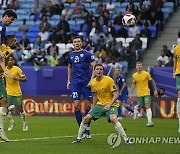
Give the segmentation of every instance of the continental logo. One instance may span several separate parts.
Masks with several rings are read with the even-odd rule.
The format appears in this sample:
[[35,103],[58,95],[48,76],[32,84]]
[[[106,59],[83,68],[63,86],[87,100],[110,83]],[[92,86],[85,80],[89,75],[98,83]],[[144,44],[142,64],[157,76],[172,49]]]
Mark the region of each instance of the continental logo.
[[[27,98],[23,100],[24,102],[24,107],[26,114],[26,116],[41,115],[70,115],[74,114],[74,107],[73,103],[69,102],[71,103],[65,101],[59,102],[57,100],[53,99],[46,100],[42,102],[40,101],[35,101],[35,100],[31,98]],[[84,113],[85,113],[85,103],[83,102],[81,102],[81,112]]]

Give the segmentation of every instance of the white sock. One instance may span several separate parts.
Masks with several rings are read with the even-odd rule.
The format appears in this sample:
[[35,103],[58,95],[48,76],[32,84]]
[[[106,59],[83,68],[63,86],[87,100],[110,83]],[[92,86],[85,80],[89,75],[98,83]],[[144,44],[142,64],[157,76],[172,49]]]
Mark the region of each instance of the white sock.
[[88,124],[83,124],[83,122],[81,122],[81,124],[79,128],[78,135],[77,139],[81,139],[82,135],[85,131],[87,127]]
[[152,113],[151,108],[148,108],[147,110],[146,108],[147,116],[148,123],[151,123],[152,121]]
[[0,107],[0,114],[6,115],[7,113],[7,108],[3,107]]
[[26,122],[26,117],[25,112],[21,112],[23,113],[20,113],[21,119],[22,117],[23,122]]
[[177,106],[176,109],[177,107],[176,111],[177,109],[177,113],[179,120],[179,127],[180,125],[180,98],[178,98],[177,102]]
[[10,121],[10,122],[14,122],[11,112],[10,110],[7,115],[7,116]]
[[126,141],[128,139],[126,134],[121,124],[119,123],[121,122],[116,122],[118,123],[114,124],[115,128],[119,134],[123,137],[124,141]]
[[4,115],[5,117],[3,110],[2,112],[3,108],[2,110],[3,107],[0,107],[0,129],[3,129],[4,125],[4,118],[5,120]]

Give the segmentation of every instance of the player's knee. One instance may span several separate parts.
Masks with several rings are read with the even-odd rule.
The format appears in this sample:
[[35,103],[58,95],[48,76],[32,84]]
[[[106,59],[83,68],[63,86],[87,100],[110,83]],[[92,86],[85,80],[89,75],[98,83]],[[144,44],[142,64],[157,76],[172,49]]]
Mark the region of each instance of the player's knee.
[[149,109],[150,108],[150,104],[146,104],[145,107],[147,109]]
[[86,109],[91,109],[91,107],[92,101],[90,100],[86,100],[85,105],[86,105]]
[[117,122],[117,117],[115,116],[111,116],[110,119],[111,123],[116,124]]
[[84,117],[83,122],[84,124],[88,124],[92,119],[92,116],[89,114],[88,114]]

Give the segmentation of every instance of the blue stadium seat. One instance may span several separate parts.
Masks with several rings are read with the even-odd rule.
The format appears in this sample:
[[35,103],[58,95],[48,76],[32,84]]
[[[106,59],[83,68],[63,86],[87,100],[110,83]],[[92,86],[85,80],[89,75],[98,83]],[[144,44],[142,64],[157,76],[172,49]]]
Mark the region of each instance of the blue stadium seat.
[[17,9],[16,12],[18,15],[25,15],[25,14],[29,13],[29,10],[25,9]]
[[86,9],[91,7],[90,3],[82,3],[85,7]]
[[121,7],[121,3],[119,2],[115,2],[113,3],[115,6],[115,8],[117,8]]
[[164,8],[169,8],[172,13],[174,8],[174,3],[172,2],[165,2],[163,5]]
[[31,20],[27,20],[27,25],[32,26],[36,25],[35,24],[35,22]]
[[70,30],[71,29],[76,32],[80,32],[80,25],[76,25],[78,26],[70,26]]
[[95,12],[95,8],[88,8],[86,9],[90,12]]
[[151,32],[152,38],[155,38],[157,35],[157,31],[155,26],[148,26],[148,29],[152,31]]
[[52,15],[54,16],[50,17],[50,20],[60,20],[60,15]]
[[23,32],[16,32],[15,35],[18,39],[19,38],[21,37],[22,39]]
[[91,4],[91,8],[97,8],[98,7],[98,3],[96,2],[92,2]]
[[80,25],[85,22],[84,21],[83,19],[82,19],[76,19],[76,25]]
[[124,7],[119,7],[121,8],[116,8],[116,13],[123,12],[121,13],[125,12],[126,8]]
[[121,5],[121,7],[125,7],[126,9],[126,6],[130,3],[128,2],[123,2]]
[[71,26],[75,26],[76,24],[75,20],[68,20],[69,25]]
[[120,28],[120,26],[116,25],[114,27],[116,31],[117,32]]
[[39,32],[39,27],[37,26],[30,26],[29,31],[32,32]]

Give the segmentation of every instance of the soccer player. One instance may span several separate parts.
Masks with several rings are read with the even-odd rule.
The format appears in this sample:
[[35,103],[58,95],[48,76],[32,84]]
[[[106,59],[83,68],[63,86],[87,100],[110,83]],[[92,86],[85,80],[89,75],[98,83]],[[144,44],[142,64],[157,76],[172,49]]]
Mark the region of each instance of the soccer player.
[[[4,42],[6,31],[6,26],[10,26],[17,17],[17,14],[11,9],[7,9],[3,14],[1,19],[0,22],[0,44],[1,46]],[[4,71],[8,76],[12,77],[11,75],[7,73],[5,66],[5,61],[4,63],[5,56],[0,49],[0,65]]]
[[[121,74],[121,68],[115,68],[114,72],[115,76],[115,82],[119,91],[119,96],[118,100],[122,103],[122,106],[128,110],[129,112],[133,114],[135,112],[128,106],[127,102],[128,96],[128,90],[125,78],[123,74]],[[118,108],[118,118],[121,117],[121,106]]]
[[[86,105],[86,111],[85,115],[88,113],[91,107],[92,101],[92,94],[89,85],[90,80],[94,78],[93,72],[91,76],[91,73],[90,75],[89,66],[95,67],[93,66],[97,63],[94,61],[94,57],[91,53],[84,49],[82,49],[82,41],[81,37],[77,36],[73,38],[73,41],[74,51],[70,52],[69,55],[68,73],[67,88],[67,89],[71,89],[73,103],[74,103],[75,112],[75,116],[79,127],[82,121],[82,114],[80,110],[80,104],[81,94],[84,97]],[[85,133],[86,134],[86,138],[91,138],[90,131],[90,125],[89,123]]]
[[102,64],[96,64],[94,67],[94,71],[95,77],[91,82],[91,90],[94,94],[93,99],[93,107],[89,112],[84,118],[80,126],[78,133],[78,137],[71,143],[80,143],[82,138],[82,136],[89,122],[93,119],[93,120],[97,120],[103,116],[106,116],[107,120],[112,123],[117,131],[123,138],[126,144],[129,144],[129,139],[128,139],[124,130],[122,126],[118,120],[117,119],[119,103],[117,100],[119,95],[119,93],[112,78],[111,78],[107,76],[103,75],[104,71],[104,68]]
[[[0,86],[1,84],[0,89],[0,138],[3,140],[8,142],[9,140],[6,136],[3,129],[4,123],[4,117],[7,113],[9,109],[10,110],[14,107],[13,105],[8,107],[7,98],[7,94],[4,82],[4,78],[2,77],[4,77],[3,73],[4,75],[4,71],[1,66],[0,69]],[[3,60],[4,66],[9,61],[9,57],[10,57],[12,53],[12,49],[16,48],[16,44],[17,42],[15,36],[11,35],[7,35],[9,36],[6,36],[4,40],[4,45],[3,43],[0,47],[0,53],[1,51],[4,57]]]
[[133,77],[133,79],[130,91],[129,98],[133,97],[132,96],[132,94],[136,86],[137,86],[137,93],[139,105],[143,108],[145,107],[147,114],[147,121],[148,119],[147,127],[151,127],[155,125],[153,124],[152,119],[152,115],[151,106],[151,101],[150,90],[148,86],[148,83],[150,80],[154,89],[154,96],[158,97],[158,94],[155,82],[152,78],[150,74],[147,72],[143,70],[143,67],[142,62],[138,61],[137,63],[136,61],[136,68],[137,72],[133,74],[132,79]]
[[174,60],[173,73],[173,77],[176,78],[176,89],[178,93],[177,106],[176,108],[179,121],[179,126],[178,131],[180,134],[180,45],[177,45],[174,49]]
[[[6,74],[5,77],[6,83],[6,87],[8,103],[10,105],[14,104],[17,108],[22,118],[23,122],[23,131],[27,131],[28,129],[27,121],[26,120],[26,116],[23,107],[22,91],[21,90],[20,83],[18,82],[26,82],[27,80],[26,76],[25,75],[22,70],[18,67],[13,65],[14,64],[14,60],[11,56],[7,65],[7,70],[11,75],[12,73],[13,79],[9,78]],[[12,130],[15,125],[15,123],[12,117],[11,111],[9,111],[7,115],[10,121],[10,125],[8,129],[10,131]]]

